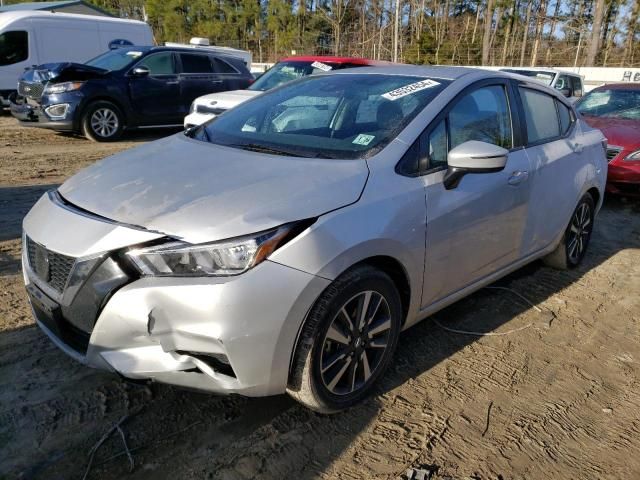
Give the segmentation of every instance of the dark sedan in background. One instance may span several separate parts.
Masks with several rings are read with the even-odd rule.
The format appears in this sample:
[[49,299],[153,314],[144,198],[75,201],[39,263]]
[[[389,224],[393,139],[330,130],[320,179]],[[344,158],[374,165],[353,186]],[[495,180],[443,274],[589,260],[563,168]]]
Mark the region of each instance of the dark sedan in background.
[[602,131],[608,141],[607,156],[609,163],[608,167],[607,192],[615,194],[631,195],[635,196],[640,195],[640,83],[620,83],[604,85],[590,91],[577,105],[577,109],[589,125]]
[[25,125],[82,133],[94,141],[112,141],[118,139],[125,129],[166,126],[180,126],[194,99],[205,94],[247,88],[254,80],[242,59],[206,50],[186,47],[136,47],[112,50],[84,64],[70,63],[46,64],[27,69],[18,83],[18,95],[11,100],[11,113]]

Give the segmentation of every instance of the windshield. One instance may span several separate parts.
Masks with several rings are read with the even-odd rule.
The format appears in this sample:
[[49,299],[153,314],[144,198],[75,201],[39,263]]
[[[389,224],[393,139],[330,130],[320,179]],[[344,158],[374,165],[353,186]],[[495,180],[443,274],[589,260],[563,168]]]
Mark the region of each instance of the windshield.
[[283,61],[275,65],[261,76],[248,88],[249,90],[264,91],[274,88],[287,82],[295,80],[308,75],[327,72],[341,67],[343,65],[332,62],[312,61]]
[[555,73],[536,70],[530,70],[508,69],[502,69],[502,71],[521,75],[533,78],[547,85],[551,85],[551,84],[555,76]]
[[598,90],[592,91],[585,95],[576,108],[581,114],[591,116],[640,120],[640,90],[607,89],[609,90]]
[[25,31],[8,31],[0,34],[0,66],[10,65],[21,62],[28,59],[29,54],[28,41],[28,33]]
[[119,49],[112,50],[98,56],[86,62],[86,65],[110,71],[116,71],[127,67],[130,65],[143,55],[143,50],[117,48]]
[[204,141],[236,148],[292,156],[347,159],[366,158],[376,153],[396,137],[403,128],[440,92],[449,84],[450,80],[428,79],[422,77],[385,74],[354,74],[311,76],[267,93],[230,110],[193,133],[194,137]]

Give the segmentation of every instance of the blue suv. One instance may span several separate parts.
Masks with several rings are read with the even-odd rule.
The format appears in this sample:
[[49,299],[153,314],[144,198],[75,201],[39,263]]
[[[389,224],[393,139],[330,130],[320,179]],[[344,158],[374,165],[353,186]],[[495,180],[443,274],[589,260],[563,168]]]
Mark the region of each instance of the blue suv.
[[44,64],[27,69],[19,81],[17,94],[11,98],[10,111],[23,125],[80,133],[95,141],[113,141],[119,138],[125,129],[168,126],[180,126],[194,99],[205,94],[246,88],[252,83],[253,77],[242,59],[202,48],[176,47],[137,47],[130,46],[111,50],[83,64],[71,63]]

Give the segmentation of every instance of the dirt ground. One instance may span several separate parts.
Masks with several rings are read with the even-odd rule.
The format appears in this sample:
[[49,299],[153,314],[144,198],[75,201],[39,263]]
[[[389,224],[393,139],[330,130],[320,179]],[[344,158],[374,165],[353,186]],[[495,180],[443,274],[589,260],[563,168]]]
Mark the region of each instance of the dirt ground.
[[[261,399],[204,395],[165,386],[130,384],[113,375],[82,367],[57,349],[35,326],[28,310],[19,266],[21,218],[40,195],[82,167],[109,154],[164,134],[129,136],[121,143],[102,145],[49,132],[20,128],[7,116],[0,117],[0,479],[82,479],[92,446],[126,415],[122,428],[134,462],[132,473],[118,430],[113,433],[96,452],[88,479],[335,479],[403,479],[408,468],[428,469],[436,479],[640,479],[640,203],[608,198],[598,219],[586,261],[579,270],[558,273],[535,262],[496,284],[513,290],[485,289],[402,334],[395,362],[373,398],[345,413],[326,417],[309,412],[285,396]],[[492,334],[483,336],[454,333],[450,329]],[[541,310],[534,309],[511,291],[524,296]]]

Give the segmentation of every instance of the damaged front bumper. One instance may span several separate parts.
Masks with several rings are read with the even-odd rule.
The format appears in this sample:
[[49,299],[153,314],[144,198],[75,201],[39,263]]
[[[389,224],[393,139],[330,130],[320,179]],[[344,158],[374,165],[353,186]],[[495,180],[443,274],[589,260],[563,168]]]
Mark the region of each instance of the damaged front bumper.
[[[167,277],[138,277],[131,274],[117,252],[161,235],[124,226],[77,213],[56,203],[50,195],[45,195],[24,220],[25,246],[23,254],[23,270],[34,314],[40,326],[60,348],[77,360],[96,368],[115,371],[128,378],[152,380],[212,392],[259,396],[283,393],[286,387],[291,357],[299,329],[308,310],[329,281],[268,260],[240,276],[187,278]],[[53,269],[57,254],[76,259],[63,293],[54,291],[38,270],[44,268],[37,258],[51,254]],[[68,236],[53,225],[67,225]],[[49,303],[43,307],[35,296]]]
[[[22,126],[32,127],[47,128],[59,131],[73,131],[75,128],[73,117],[73,113],[75,109],[75,105],[63,102],[57,103],[44,107],[39,104],[33,103],[24,98],[20,98],[14,95],[10,99],[8,103],[10,112],[14,118],[18,120]],[[51,116],[47,115],[46,109],[65,107],[61,110],[62,114]]]

